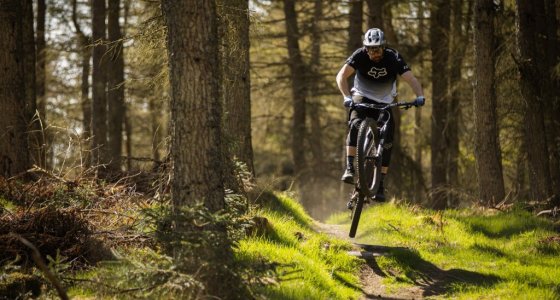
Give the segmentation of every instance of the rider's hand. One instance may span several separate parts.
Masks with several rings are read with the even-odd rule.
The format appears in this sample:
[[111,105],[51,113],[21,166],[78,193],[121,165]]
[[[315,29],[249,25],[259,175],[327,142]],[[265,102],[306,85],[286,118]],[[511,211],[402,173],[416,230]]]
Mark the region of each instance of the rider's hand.
[[419,106],[423,106],[425,103],[425,97],[423,96],[419,96],[414,100],[414,104],[417,108]]
[[344,96],[343,105],[346,107],[351,107],[353,103],[352,97],[350,96]]

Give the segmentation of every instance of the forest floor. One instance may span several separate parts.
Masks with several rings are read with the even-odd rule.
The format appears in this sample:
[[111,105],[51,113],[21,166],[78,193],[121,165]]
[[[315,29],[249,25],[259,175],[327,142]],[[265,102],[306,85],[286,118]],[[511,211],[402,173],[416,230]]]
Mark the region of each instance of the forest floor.
[[443,290],[435,291],[438,287],[437,283],[446,275],[442,274],[432,274],[431,284],[402,287],[388,289],[383,283],[383,279],[388,275],[379,266],[376,261],[376,257],[387,255],[388,248],[380,245],[376,245],[356,244],[348,235],[348,231],[343,225],[327,224],[316,222],[317,231],[328,234],[340,239],[350,242],[355,247],[349,254],[350,255],[361,257],[364,261],[360,274],[363,296],[359,299],[423,299],[425,294],[433,295],[442,293]]

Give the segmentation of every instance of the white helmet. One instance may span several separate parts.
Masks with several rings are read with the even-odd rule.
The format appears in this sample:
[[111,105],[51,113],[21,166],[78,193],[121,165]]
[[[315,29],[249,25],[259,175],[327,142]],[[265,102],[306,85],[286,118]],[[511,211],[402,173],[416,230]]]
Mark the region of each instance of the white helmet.
[[364,46],[384,46],[385,44],[384,34],[383,31],[377,28],[371,28],[365,33],[363,43]]

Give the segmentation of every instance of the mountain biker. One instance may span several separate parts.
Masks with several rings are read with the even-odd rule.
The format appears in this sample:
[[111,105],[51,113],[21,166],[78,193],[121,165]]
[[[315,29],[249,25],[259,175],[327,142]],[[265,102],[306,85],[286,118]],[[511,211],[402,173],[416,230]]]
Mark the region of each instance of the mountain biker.
[[[345,107],[351,107],[353,103],[370,103],[389,104],[397,97],[396,87],[397,74],[406,81],[416,95],[416,106],[424,106],[425,100],[422,86],[413,74],[401,55],[394,49],[387,47],[383,31],[377,28],[371,28],[364,34],[363,46],[355,51],[347,60],[336,76],[336,82],[343,96],[343,103]],[[353,184],[355,171],[353,166],[354,158],[356,154],[357,136],[360,122],[367,117],[377,118],[379,112],[375,110],[361,111],[350,109],[349,120],[349,131],[346,142],[346,150],[347,154],[346,169],[341,179],[346,183]],[[389,110],[390,118],[387,128],[387,134],[384,146],[385,150],[382,160],[382,177],[378,193],[375,197],[376,201],[385,201],[383,181],[388,171],[391,155],[391,150],[394,132],[394,118],[391,110]],[[348,78],[355,73],[353,89],[349,89]]]

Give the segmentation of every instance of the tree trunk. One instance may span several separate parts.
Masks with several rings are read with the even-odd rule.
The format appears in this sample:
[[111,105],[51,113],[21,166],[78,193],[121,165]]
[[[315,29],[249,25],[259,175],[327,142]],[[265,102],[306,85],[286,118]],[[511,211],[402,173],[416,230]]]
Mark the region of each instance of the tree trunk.
[[[225,208],[224,189],[224,162],[222,130],[223,107],[220,94],[219,82],[221,69],[220,65],[217,15],[215,1],[192,0],[190,1],[163,1],[162,5],[168,30],[167,45],[170,71],[172,139],[173,174],[172,193],[176,230],[194,230],[192,224],[183,224],[178,221],[183,213],[182,208],[192,206],[201,201],[210,212],[215,213]],[[239,288],[232,275],[223,265],[218,268],[205,265],[195,265],[191,271],[202,270],[206,275],[203,279],[210,298],[230,298]],[[217,236],[210,245],[202,245],[200,250],[204,252],[204,260],[231,261],[233,256],[229,240],[223,237],[227,235],[225,226],[207,225],[196,228]],[[192,263],[183,259],[180,254],[183,246],[178,243],[174,250],[177,263],[188,265]],[[188,258],[196,263],[197,259]]]
[[560,5],[560,1],[550,0],[545,0],[546,24],[547,34],[546,45],[547,57],[545,66],[548,73],[549,83],[546,89],[548,99],[546,108],[547,118],[547,140],[549,149],[552,192],[556,197],[552,204],[556,206],[560,206],[560,97],[557,92],[560,90],[560,77],[556,74],[555,70],[560,62],[558,55],[560,48],[560,39],[557,32],[559,26],[558,21],[558,15],[556,13],[556,5]]
[[321,108],[319,84],[321,67],[321,46],[322,40],[320,24],[323,12],[322,4],[322,0],[314,0],[314,9],[311,27],[311,37],[312,43],[310,65],[311,74],[309,95],[311,99],[309,107],[309,115],[311,126],[311,134],[309,138],[309,142],[312,154],[313,154],[313,169],[318,171],[321,175],[324,164],[323,160],[324,156],[322,144],[323,142],[320,115],[320,108]]
[[[450,44],[450,50],[452,54],[450,58],[450,68],[449,85],[451,94],[448,111],[448,130],[447,141],[449,151],[447,161],[447,176],[450,187],[455,188],[459,187],[459,146],[460,138],[459,125],[462,115],[460,103],[464,96],[462,92],[462,68],[463,60],[467,47],[463,46],[468,44],[471,11],[471,4],[469,3],[466,17],[463,13],[463,0],[457,0],[452,3],[452,14],[453,18],[451,39]],[[458,199],[449,199],[454,206],[458,205]],[[466,30],[462,29],[465,23]]]
[[305,186],[305,182],[307,177],[304,173],[306,169],[306,162],[304,142],[305,142],[306,118],[306,88],[307,70],[302,58],[299,43],[299,33],[295,8],[295,0],[284,0],[284,11],[286,18],[286,29],[290,74],[291,74],[293,118],[292,129],[292,153],[295,173],[298,178],[298,181],[301,187]]
[[436,209],[445,209],[447,205],[447,198],[444,190],[447,184],[446,171],[446,159],[448,150],[446,146],[445,129],[447,122],[448,70],[447,67],[449,52],[449,47],[448,36],[450,24],[450,5],[448,1],[444,0],[434,0],[432,4],[430,36],[432,53],[432,95],[433,99],[432,106],[432,134],[431,141],[432,197],[432,206]]
[[37,0],[36,30],[36,97],[38,116],[40,117],[42,130],[44,137],[41,153],[42,162],[40,166],[47,169],[52,165],[53,159],[52,152],[50,148],[52,138],[49,130],[48,129],[48,123],[46,111],[47,100],[46,97],[46,58],[47,54],[46,41],[46,9],[47,11],[45,0]]
[[119,22],[120,16],[120,0],[109,0],[108,11],[108,36],[110,44],[110,50],[108,56],[110,57],[109,66],[107,74],[108,94],[108,134],[108,151],[111,171],[121,171],[121,163],[123,132],[123,126],[125,113],[124,94],[124,64],[123,45],[121,27]]
[[0,118],[0,176],[11,177],[27,170],[30,166],[30,160],[26,133],[27,129],[25,88],[26,86],[24,70],[24,37],[22,20],[23,16],[23,8],[20,0],[0,0],[0,46],[0,65],[3,69],[0,73],[0,106],[2,110]]
[[362,47],[363,33],[363,0],[350,0],[349,3],[350,8],[348,21],[349,19],[348,35],[349,37],[347,46],[350,53],[352,53],[358,48]]
[[[421,172],[414,173],[413,180],[414,194],[413,199],[415,203],[420,203],[424,200],[425,192],[424,179],[422,175],[422,156],[423,140],[422,109],[414,109],[414,123],[415,127],[414,142],[414,161]],[[418,31],[417,35],[419,40],[419,45],[426,45],[427,37],[425,33],[426,28],[425,23],[421,18],[418,25]],[[424,6],[422,2],[420,2],[418,13],[419,17],[424,15]],[[420,58],[420,68],[425,71],[425,66],[424,59]]]
[[214,1],[165,1],[164,5],[168,30],[168,43],[171,88],[171,119],[174,128],[172,146],[174,165],[173,200],[174,206],[194,205],[199,201],[204,201],[205,206],[214,213],[224,208],[223,170],[222,139],[222,105],[219,99],[218,81],[219,75],[219,66],[216,13]]
[[313,18],[311,25],[311,46],[309,94],[310,99],[308,109],[310,124],[310,133],[308,141],[313,158],[312,167],[313,173],[311,191],[306,193],[307,207],[314,218],[323,215],[330,213],[327,210],[329,206],[326,201],[322,188],[316,188],[323,184],[324,176],[327,171],[325,165],[323,147],[323,131],[321,125],[321,93],[320,89],[321,53],[321,45],[322,41],[321,28],[321,21],[323,14],[323,0],[314,0]]
[[34,24],[33,4],[31,0],[22,0],[22,12],[23,14],[22,25],[24,61],[25,100],[26,104],[25,115],[25,120],[27,121],[28,139],[28,144],[32,163],[40,166],[44,166],[44,143],[40,120],[36,114],[37,110],[36,93],[36,58]]
[[[447,161],[447,176],[450,187],[457,187],[458,183],[458,169],[459,147],[459,121],[461,114],[460,110],[461,86],[461,68],[463,55],[462,54],[466,40],[463,38],[462,25],[462,0],[457,0],[452,2],[452,12],[453,22],[451,27],[450,54],[450,74],[449,78],[450,96],[448,111],[448,127],[447,142],[449,151]],[[456,206],[456,199],[449,199]]]
[[90,60],[92,56],[92,52],[90,45],[91,38],[85,35],[82,30],[77,18],[77,0],[72,0],[72,19],[74,27],[75,28],[82,57],[81,64],[82,71],[81,74],[81,81],[80,85],[83,122],[82,123],[83,129],[81,137],[84,142],[82,152],[84,167],[88,168],[91,164],[92,158],[90,154],[90,147],[88,147],[92,133],[91,129],[92,115],[92,109],[91,100],[89,96],[90,84],[89,85],[90,65]]
[[45,99],[46,91],[46,46],[45,34],[46,18],[46,5],[45,0],[38,0],[37,3],[36,32],[36,56],[37,60],[36,69],[36,83],[37,109],[39,112],[44,129],[47,123],[46,108],[46,97]]
[[474,101],[475,153],[478,182],[479,198],[483,203],[491,205],[496,204],[504,198],[505,194],[502,170],[501,155],[497,119],[495,87],[495,70],[496,52],[494,32],[494,26],[496,11],[492,0],[476,0],[474,10],[475,24],[474,28],[475,44],[475,74],[476,82],[474,86]]
[[[349,55],[359,48],[363,47],[363,35],[364,33],[362,28],[363,24],[363,0],[350,0],[349,3],[349,11],[348,20],[349,24],[348,31],[348,41],[347,48]],[[354,76],[352,76],[348,79],[349,87],[352,88],[354,83]],[[339,184],[344,185],[342,182]],[[344,155],[344,161],[346,158]]]
[[106,11],[105,0],[92,0],[92,37],[94,45],[93,50],[92,87],[92,144],[91,148],[92,152],[92,165],[97,168],[98,174],[101,178],[105,176],[106,170],[101,165],[107,164],[107,101],[106,88],[107,84],[106,49],[106,22],[105,24]]
[[380,28],[382,29],[385,23],[384,24],[383,15],[383,1],[381,0],[367,0],[366,3],[367,3],[368,11],[368,18],[367,20],[368,28]]
[[[394,28],[392,21],[393,17],[392,10],[392,6],[391,2],[385,2],[383,6],[383,18],[382,18],[385,37],[389,46],[395,47],[399,48],[399,42],[398,37]],[[405,52],[406,57],[410,58],[409,53]]]
[[228,154],[232,169],[229,173],[232,178],[227,180],[229,188],[236,189],[234,185],[238,185],[239,192],[244,192],[233,164],[235,158],[246,165],[248,171],[254,176],[254,172],[251,130],[251,105],[249,63],[250,44],[249,39],[249,0],[236,0],[234,1],[223,1],[219,8],[219,13],[222,20],[219,29],[223,38],[221,57],[223,61],[222,65],[222,93],[225,111],[224,116],[224,131],[228,139]]
[[545,132],[544,117],[544,101],[540,83],[543,79],[539,70],[539,62],[542,58],[542,53],[544,45],[541,40],[536,38],[542,25],[538,24],[542,18],[536,14],[537,7],[542,5],[542,0],[537,1],[517,0],[518,22],[518,46],[520,57],[520,61],[518,66],[521,78],[521,89],[524,100],[525,98],[524,116],[525,132],[524,132],[529,172],[528,176],[530,185],[531,197],[536,200],[546,200],[552,191],[547,141]]

